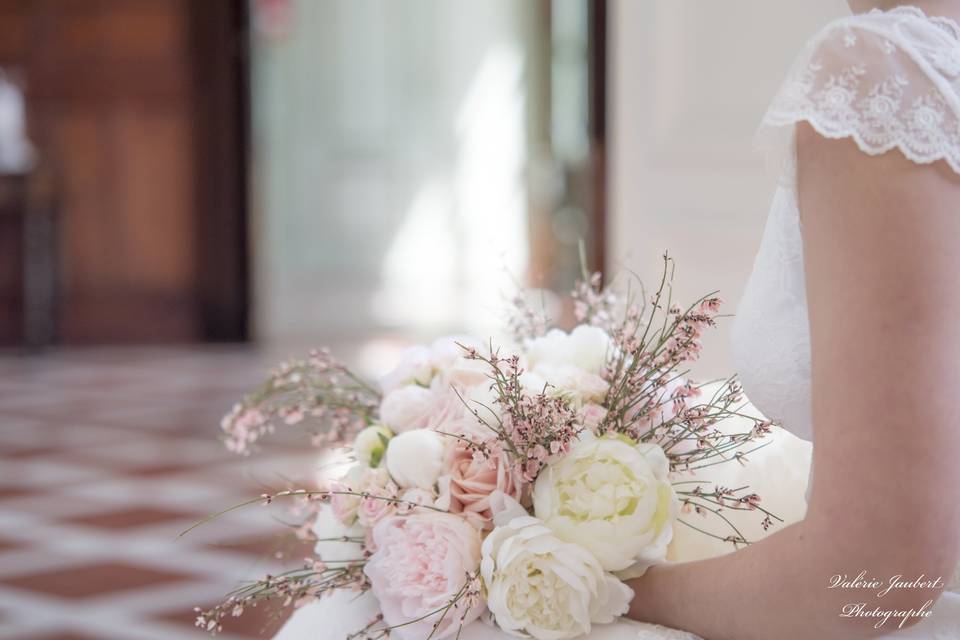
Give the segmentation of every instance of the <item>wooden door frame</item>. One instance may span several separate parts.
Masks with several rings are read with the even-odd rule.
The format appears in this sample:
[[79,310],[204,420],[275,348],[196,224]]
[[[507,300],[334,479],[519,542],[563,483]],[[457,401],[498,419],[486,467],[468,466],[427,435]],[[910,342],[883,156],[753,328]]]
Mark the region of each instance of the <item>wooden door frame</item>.
[[608,0],[588,0],[588,101],[588,128],[592,173],[592,205],[590,211],[592,228],[590,254],[592,270],[604,272],[607,266],[607,231],[607,111],[608,85],[607,80]]
[[248,222],[249,218],[250,78],[249,13],[247,0],[190,1],[191,44],[193,61],[195,165],[198,172],[196,183],[196,293],[200,339],[213,342],[244,341],[249,340],[250,271]]

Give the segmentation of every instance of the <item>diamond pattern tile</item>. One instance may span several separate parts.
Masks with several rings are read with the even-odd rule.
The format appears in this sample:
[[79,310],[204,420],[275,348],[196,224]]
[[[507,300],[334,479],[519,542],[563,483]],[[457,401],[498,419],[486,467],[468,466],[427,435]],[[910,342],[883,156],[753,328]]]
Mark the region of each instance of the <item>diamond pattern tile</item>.
[[[253,387],[274,360],[243,349],[126,348],[53,352],[33,357],[0,356],[0,637],[16,640],[190,640],[210,637],[194,626],[194,606],[210,606],[240,582],[299,563],[308,549],[291,542],[279,520],[291,520],[285,512],[254,508],[213,521],[179,540],[176,534],[208,514],[262,493],[280,468],[287,477],[313,478],[317,456],[299,444],[295,433],[252,459],[227,454],[218,440],[218,417],[245,391]],[[262,606],[239,619],[231,619],[220,639],[269,638],[282,622]]]

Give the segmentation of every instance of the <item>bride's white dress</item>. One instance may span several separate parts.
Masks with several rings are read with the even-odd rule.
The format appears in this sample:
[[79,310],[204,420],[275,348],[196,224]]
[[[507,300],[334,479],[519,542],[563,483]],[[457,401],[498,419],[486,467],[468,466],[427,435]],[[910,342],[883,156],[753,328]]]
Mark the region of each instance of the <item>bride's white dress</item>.
[[[944,160],[960,174],[960,26],[953,20],[928,16],[915,7],[904,6],[886,12],[878,11],[834,21],[809,42],[765,116],[759,138],[778,167],[780,180],[755,264],[733,328],[735,361],[748,396],[759,410],[803,438],[812,439],[810,339],[805,291],[801,228],[795,181],[795,124],[805,121],[826,138],[851,138],[865,154],[900,153],[919,165]],[[960,640],[960,574],[956,573],[946,577],[949,591],[940,598],[930,618],[906,631],[889,635],[895,639]]]
[[[747,395],[758,409],[804,439],[811,438],[809,334],[803,272],[802,239],[795,185],[794,125],[807,121],[824,137],[853,139],[864,153],[875,154],[896,150],[918,164],[944,160],[960,174],[960,26],[950,20],[927,16],[911,6],[837,19],[810,40],[764,118],[761,137],[778,163],[780,180],[748,287],[739,307],[734,332],[734,352]],[[779,433],[776,446],[753,458],[746,470],[726,469],[740,465],[718,465],[726,473],[750,475],[769,505],[775,505],[792,520],[803,516],[802,495],[810,451],[789,434]],[[299,609],[278,635],[277,640],[339,640],[358,629],[376,613],[376,605],[370,596],[339,595]],[[954,575],[930,618],[907,631],[889,635],[893,639],[960,640],[960,575]],[[626,621],[598,626],[589,636],[594,640],[691,640],[689,633]],[[680,560],[690,560],[725,551],[679,533],[670,557]],[[510,637],[478,621],[464,630],[462,640],[500,640]],[[732,478],[717,479],[739,487]]]

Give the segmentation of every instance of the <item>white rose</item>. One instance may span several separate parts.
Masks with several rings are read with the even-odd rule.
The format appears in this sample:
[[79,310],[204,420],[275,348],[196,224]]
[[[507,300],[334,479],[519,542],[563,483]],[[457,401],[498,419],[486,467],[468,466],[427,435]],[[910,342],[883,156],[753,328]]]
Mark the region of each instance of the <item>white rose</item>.
[[678,501],[668,478],[669,466],[667,458],[660,446],[647,443],[636,444],[624,437],[613,436],[595,437],[587,431],[566,455],[552,458],[538,476],[533,491],[534,513],[562,540],[579,544],[589,550],[607,571],[629,571],[631,576],[639,575],[648,567],[664,560],[678,511]]
[[337,567],[338,561],[363,561],[363,541],[367,531],[357,523],[349,526],[345,525],[338,519],[329,505],[321,505],[314,522],[312,529],[317,538],[314,551],[316,556],[324,562]]
[[611,341],[607,333],[600,328],[588,325],[579,325],[569,334],[557,329],[550,330],[546,335],[528,341],[526,351],[531,369],[535,369],[540,365],[570,365],[591,373],[599,374],[604,366]]
[[430,349],[421,345],[416,345],[404,351],[398,364],[394,369],[381,378],[380,385],[385,393],[409,384],[419,384],[425,386],[429,385],[433,375],[432,354]]
[[627,611],[633,595],[632,590],[613,576],[605,572],[594,557],[583,547],[560,540],[536,518],[519,514],[493,530],[484,541],[481,551],[481,574],[487,593],[487,605],[499,627],[511,635],[547,640],[558,640],[588,635],[593,623],[610,623]]
[[433,489],[442,471],[446,445],[443,436],[433,430],[417,429],[397,435],[391,440],[386,455],[386,468],[393,480],[403,489],[417,488],[428,490]]
[[391,430],[381,425],[373,425],[362,430],[357,436],[353,446],[353,451],[357,460],[368,467],[377,467],[382,459],[383,455],[386,450],[387,444],[394,434]]

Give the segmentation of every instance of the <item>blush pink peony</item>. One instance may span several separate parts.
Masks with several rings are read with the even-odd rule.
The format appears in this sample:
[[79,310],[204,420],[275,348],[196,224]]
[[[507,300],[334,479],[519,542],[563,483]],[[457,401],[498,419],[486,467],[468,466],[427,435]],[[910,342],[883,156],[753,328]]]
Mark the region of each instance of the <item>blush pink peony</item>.
[[397,434],[416,429],[437,429],[452,420],[459,419],[464,412],[464,405],[455,392],[438,380],[430,388],[413,385],[409,385],[390,392],[384,397],[380,407],[380,418],[382,423]]
[[[461,617],[465,626],[476,619],[485,610],[482,602],[459,601],[444,617],[441,612],[430,614],[443,609],[464,586],[467,574],[478,571],[480,561],[480,532],[459,516],[436,512],[419,512],[406,516],[392,516],[381,521],[372,530],[372,542],[376,550],[363,568],[388,626],[397,626],[391,633],[403,640],[422,640],[428,637],[438,640],[455,635],[459,629]],[[433,633],[433,626],[438,623],[437,629]]]

